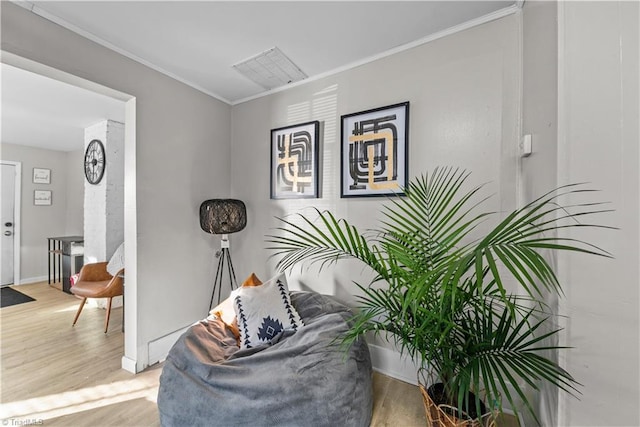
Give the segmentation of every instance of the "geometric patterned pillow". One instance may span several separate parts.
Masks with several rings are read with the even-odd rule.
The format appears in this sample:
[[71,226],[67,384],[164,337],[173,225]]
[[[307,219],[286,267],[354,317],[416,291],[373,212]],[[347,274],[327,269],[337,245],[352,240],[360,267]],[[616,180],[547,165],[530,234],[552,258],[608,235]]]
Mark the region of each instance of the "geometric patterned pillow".
[[[240,339],[240,335],[236,318],[233,300],[233,295],[231,295],[209,312],[210,315],[214,315],[220,319],[233,334],[235,337],[239,347]],[[243,283],[241,286],[245,287],[258,286],[262,284],[259,278],[253,272]]]
[[285,330],[297,330],[303,323],[299,315],[291,303],[285,275],[282,273],[259,286],[238,288],[232,292],[232,296],[240,334],[240,349],[247,349],[271,342],[271,340]]

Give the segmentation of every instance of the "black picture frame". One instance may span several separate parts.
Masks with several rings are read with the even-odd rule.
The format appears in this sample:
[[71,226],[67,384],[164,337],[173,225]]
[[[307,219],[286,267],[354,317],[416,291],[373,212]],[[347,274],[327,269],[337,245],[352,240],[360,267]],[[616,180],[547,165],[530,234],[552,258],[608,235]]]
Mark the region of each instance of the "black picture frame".
[[404,195],[403,190],[408,184],[409,101],[341,116],[341,198],[358,197],[376,197],[394,195]]
[[319,198],[319,143],[320,121],[311,121],[303,123],[279,128],[271,129],[271,156],[270,179],[270,199],[281,199]]

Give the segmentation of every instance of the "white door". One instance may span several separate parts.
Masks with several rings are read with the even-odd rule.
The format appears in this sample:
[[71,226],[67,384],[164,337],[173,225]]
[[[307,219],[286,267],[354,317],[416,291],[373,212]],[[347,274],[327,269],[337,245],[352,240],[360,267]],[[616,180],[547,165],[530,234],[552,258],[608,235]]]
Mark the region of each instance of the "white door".
[[1,191],[1,211],[0,216],[1,226],[0,228],[2,233],[1,238],[1,285],[8,285],[14,283],[14,228],[15,196],[16,165],[1,163],[1,177],[0,181]]

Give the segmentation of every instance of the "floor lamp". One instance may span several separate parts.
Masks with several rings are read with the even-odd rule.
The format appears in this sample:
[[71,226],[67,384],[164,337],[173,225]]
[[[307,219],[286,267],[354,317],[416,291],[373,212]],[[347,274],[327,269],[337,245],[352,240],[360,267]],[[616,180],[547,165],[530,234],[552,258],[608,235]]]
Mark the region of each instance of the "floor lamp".
[[246,206],[242,201],[234,199],[211,199],[203,202],[200,207],[200,225],[203,230],[209,234],[221,234],[221,249],[214,254],[218,259],[218,264],[214,281],[209,310],[211,310],[216,292],[218,293],[218,304],[220,303],[221,293],[225,267],[226,264],[231,289],[237,288],[237,283],[233,266],[230,255],[228,234],[234,233],[240,231],[245,228],[247,219],[246,210]]

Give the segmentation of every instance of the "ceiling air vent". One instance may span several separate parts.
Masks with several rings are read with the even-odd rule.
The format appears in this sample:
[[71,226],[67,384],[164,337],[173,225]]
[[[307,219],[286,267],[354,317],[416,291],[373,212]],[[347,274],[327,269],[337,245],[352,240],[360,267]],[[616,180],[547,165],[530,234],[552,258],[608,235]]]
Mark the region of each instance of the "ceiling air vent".
[[246,77],[268,90],[302,80],[308,77],[303,71],[286,56],[282,52],[279,48],[274,47],[257,55],[233,65],[236,70]]

